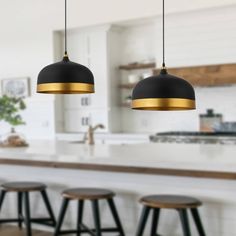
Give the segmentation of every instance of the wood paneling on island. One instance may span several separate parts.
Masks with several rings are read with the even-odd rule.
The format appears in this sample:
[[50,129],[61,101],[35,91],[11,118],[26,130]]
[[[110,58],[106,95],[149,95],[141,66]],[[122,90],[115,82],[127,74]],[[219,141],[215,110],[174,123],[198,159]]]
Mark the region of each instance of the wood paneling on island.
[[[168,73],[183,78],[191,83],[192,85],[197,86],[220,86],[231,85],[236,84],[236,64],[220,64],[218,65],[208,65],[200,66],[186,67],[172,68],[168,68]],[[154,74],[159,74],[160,70],[158,69],[159,70],[154,70]]]

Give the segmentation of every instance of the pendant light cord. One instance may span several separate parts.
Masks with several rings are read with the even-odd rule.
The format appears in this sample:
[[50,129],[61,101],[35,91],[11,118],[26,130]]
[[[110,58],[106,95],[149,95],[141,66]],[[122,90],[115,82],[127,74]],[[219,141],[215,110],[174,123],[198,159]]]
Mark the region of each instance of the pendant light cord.
[[162,20],[162,24],[163,36],[162,34],[163,38],[163,57],[162,68],[165,68],[165,0],[163,0],[163,7],[162,11],[163,9]]
[[67,0],[65,0],[65,33],[64,31],[65,37],[65,56],[67,56]]

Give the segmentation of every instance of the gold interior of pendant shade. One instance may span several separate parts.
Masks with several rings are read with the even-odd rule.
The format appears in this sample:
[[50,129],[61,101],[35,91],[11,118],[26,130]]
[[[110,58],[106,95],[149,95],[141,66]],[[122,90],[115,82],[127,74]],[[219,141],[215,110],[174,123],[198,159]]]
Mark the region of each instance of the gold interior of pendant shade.
[[37,92],[40,93],[45,93],[64,94],[69,94],[82,93],[80,94],[89,93],[94,93],[94,86],[93,84],[83,83],[45,83],[43,84],[38,84],[37,87]]
[[176,110],[191,110],[196,108],[195,100],[188,99],[172,98],[146,98],[144,99],[136,99],[132,101],[132,109],[143,110],[169,110],[167,111]]

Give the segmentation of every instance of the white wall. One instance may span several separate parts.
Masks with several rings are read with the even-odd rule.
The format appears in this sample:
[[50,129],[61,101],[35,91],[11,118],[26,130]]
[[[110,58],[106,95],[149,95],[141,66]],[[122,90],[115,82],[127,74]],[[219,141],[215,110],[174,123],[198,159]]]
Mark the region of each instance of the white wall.
[[120,47],[121,55],[121,63],[125,65],[126,64],[134,62],[139,62],[145,60],[156,60],[157,54],[157,21],[153,19],[149,19],[151,20],[133,22],[133,23],[121,25],[121,31],[120,35],[121,39],[121,49]]
[[[168,15],[166,21],[166,51],[167,67],[172,67],[226,63],[236,63],[236,23],[236,14],[235,16],[236,6],[229,7],[175,14]],[[196,88],[197,107],[197,111],[171,112],[156,112],[132,111],[126,108],[123,109],[123,122],[124,130],[128,132],[145,132],[149,133],[172,130],[198,130],[199,126],[199,122],[198,117],[199,113],[203,113],[208,108],[213,108],[218,112],[222,112],[224,116],[225,120],[236,121],[236,105],[235,101],[236,87],[228,87],[216,88],[212,87],[210,88]],[[161,64],[162,47],[161,36],[161,19],[158,17],[157,22],[158,32],[156,41],[157,43],[157,60],[159,67]],[[146,39],[143,39],[144,35],[150,37],[148,30],[140,33],[140,37],[136,35],[137,40],[140,40],[148,48],[145,44]],[[133,46],[133,55],[139,56],[138,48]]]
[[[53,61],[53,51],[52,49],[53,43],[51,31],[43,30],[39,33],[36,28],[34,30],[28,31],[23,28],[21,33],[14,34],[14,30],[8,34],[0,34],[0,80],[6,78],[30,77],[31,90],[30,92],[32,96],[26,99],[27,109],[21,114],[26,122],[25,126],[16,127],[16,130],[25,134],[28,139],[34,139],[41,138],[50,139],[54,137],[54,111],[53,113],[54,101],[53,96],[49,95],[38,95],[35,93],[36,89],[36,81],[39,71],[46,65]],[[0,124],[0,135],[9,132],[9,126],[2,122]]]

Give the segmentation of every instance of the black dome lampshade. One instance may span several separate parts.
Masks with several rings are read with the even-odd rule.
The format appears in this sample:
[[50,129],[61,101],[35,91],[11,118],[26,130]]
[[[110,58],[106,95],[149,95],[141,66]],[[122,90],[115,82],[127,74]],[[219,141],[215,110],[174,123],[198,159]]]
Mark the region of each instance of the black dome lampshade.
[[63,94],[77,94],[90,93],[94,93],[94,78],[92,72],[86,67],[75,62],[71,62],[67,56],[64,56],[63,60],[61,61],[47,66],[41,70],[38,76],[37,89],[37,93]]
[[86,67],[77,63],[70,61],[67,52],[67,0],[65,0],[65,53],[62,61],[52,64],[47,66],[41,70],[38,76],[37,87],[37,93],[58,94],[77,94],[94,93],[94,77],[91,71]]
[[139,82],[136,86],[133,91],[132,98],[132,109],[143,110],[160,110],[164,111],[179,110],[188,110],[195,109],[195,95],[193,87],[185,80],[172,75],[168,74],[166,69],[162,69],[159,75],[150,77]]
[[168,74],[167,70],[165,66],[165,49],[164,26],[164,0],[163,1],[163,59],[162,68],[159,75],[150,77],[143,80],[138,83],[135,87],[132,94],[132,109],[141,110],[153,110],[168,111],[187,110],[191,110],[196,108],[195,101],[195,93],[192,85],[183,79],[177,77],[172,75]]

